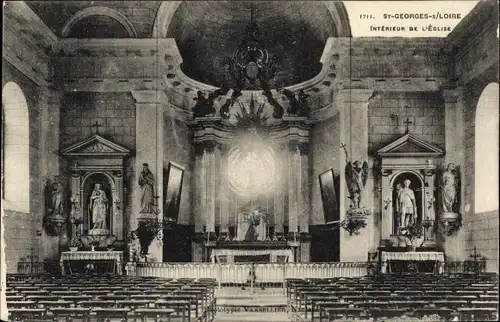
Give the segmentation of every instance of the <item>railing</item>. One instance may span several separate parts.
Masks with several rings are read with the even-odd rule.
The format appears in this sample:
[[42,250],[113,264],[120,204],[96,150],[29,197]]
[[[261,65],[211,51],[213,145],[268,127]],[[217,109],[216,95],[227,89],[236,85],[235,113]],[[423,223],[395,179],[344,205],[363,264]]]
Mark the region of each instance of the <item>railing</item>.
[[45,263],[43,262],[18,262],[17,265],[17,273],[20,274],[37,274],[44,273],[45,271]]
[[448,261],[444,263],[444,273],[447,274],[470,273],[480,274],[486,272],[486,260],[468,260],[466,261]]
[[257,284],[261,283],[280,284],[284,283],[285,279],[296,278],[321,278],[344,277],[357,277],[367,275],[368,262],[342,262],[340,263],[306,263],[258,264],[246,263],[242,264],[212,263],[135,263],[131,263],[127,264],[127,273],[138,276],[151,276],[167,278],[216,278],[219,284],[243,284],[248,283],[251,272],[255,272],[255,281]]

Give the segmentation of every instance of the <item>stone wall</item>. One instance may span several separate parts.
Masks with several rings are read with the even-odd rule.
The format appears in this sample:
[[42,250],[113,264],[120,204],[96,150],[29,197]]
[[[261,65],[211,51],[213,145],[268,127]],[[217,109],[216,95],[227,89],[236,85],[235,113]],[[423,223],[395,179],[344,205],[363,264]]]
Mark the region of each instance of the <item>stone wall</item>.
[[[395,37],[393,38],[353,38],[351,44],[352,60],[350,65],[352,68],[352,72],[351,76],[353,79],[367,77],[375,78],[392,77],[445,77],[449,76],[448,58],[444,52],[445,38],[403,38]],[[348,70],[349,65],[346,65],[344,75],[349,75]]]
[[432,92],[391,92],[387,91],[380,94],[374,99],[370,101],[369,110],[369,152],[373,155],[379,149],[405,134],[406,125],[403,123],[408,119],[413,123],[409,125],[409,132],[429,143],[441,148],[444,150],[445,146],[445,135],[444,102],[440,93]]
[[[465,153],[462,178],[463,200],[462,204],[463,222],[462,230],[457,237],[463,240],[459,243],[465,247],[461,252],[462,260],[472,253],[474,248],[488,259],[487,269],[491,271],[498,271],[498,210],[481,213],[475,213],[475,166],[475,133],[475,120],[478,101],[483,90],[490,82],[499,82],[498,69],[498,14],[498,1],[481,1],[473,10],[470,15],[463,20],[448,37],[449,45],[454,56],[454,76],[460,86],[464,88],[464,102],[462,107],[464,112],[464,141],[462,147]],[[454,126],[452,123],[446,126]]]
[[88,138],[95,133],[96,128],[91,126],[97,122],[100,124],[99,131],[100,135],[131,150],[135,149],[135,101],[129,93],[104,93],[82,92],[76,92],[74,93],[65,93],[62,102],[60,120],[60,141],[61,149],[77,142]]
[[311,139],[309,155],[312,174],[312,182],[311,195],[312,209],[310,225],[318,225],[325,224],[325,220],[319,181],[319,175],[332,168],[337,175],[340,171],[340,165],[339,161],[343,153],[340,146],[340,134],[339,113],[333,117],[314,125],[311,131]]
[[2,60],[2,88],[9,82],[14,82],[20,87],[27,101],[29,117],[29,144],[30,192],[29,213],[6,209],[7,205],[2,206],[5,213],[3,220],[6,246],[5,253],[7,268],[7,272],[16,272],[17,268],[17,262],[21,260],[29,260],[27,256],[36,255],[42,257],[40,252],[41,242],[35,231],[42,229],[42,223],[44,204],[42,186],[45,178],[42,178],[40,172],[40,164],[41,160],[40,151],[40,136],[41,134],[40,111],[43,107],[40,103],[42,93],[42,89],[22,74],[5,60]]

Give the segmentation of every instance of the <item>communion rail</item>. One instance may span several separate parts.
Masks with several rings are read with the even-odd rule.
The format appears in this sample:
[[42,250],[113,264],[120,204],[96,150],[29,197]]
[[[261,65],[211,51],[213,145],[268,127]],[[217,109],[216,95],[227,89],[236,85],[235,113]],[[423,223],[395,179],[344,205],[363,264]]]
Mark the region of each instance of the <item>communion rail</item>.
[[261,264],[243,263],[239,264],[233,263],[229,264],[223,263],[128,263],[126,269],[128,275],[143,276],[150,276],[166,278],[215,278],[220,285],[244,284],[248,282],[250,272],[255,271],[255,284],[277,284],[282,285],[286,279],[299,278],[319,278],[348,277],[358,277],[367,275],[369,263],[365,262],[340,262],[338,263],[281,263]]

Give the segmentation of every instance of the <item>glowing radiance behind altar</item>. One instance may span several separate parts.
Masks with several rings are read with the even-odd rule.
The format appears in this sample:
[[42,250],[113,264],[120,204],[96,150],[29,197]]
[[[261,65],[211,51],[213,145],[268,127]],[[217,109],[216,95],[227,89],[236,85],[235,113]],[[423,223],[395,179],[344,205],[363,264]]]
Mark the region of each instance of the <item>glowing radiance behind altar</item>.
[[253,134],[242,137],[230,150],[228,156],[227,178],[229,186],[233,192],[242,197],[249,198],[254,198],[271,194],[278,185],[280,178],[278,170],[278,161],[274,149],[256,134]]

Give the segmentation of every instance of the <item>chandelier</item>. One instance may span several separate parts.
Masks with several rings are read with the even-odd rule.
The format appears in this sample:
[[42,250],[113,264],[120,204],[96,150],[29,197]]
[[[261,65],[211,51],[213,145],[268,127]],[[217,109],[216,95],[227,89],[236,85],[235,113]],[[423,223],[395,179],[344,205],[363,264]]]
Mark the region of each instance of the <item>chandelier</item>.
[[223,118],[230,118],[229,110],[234,104],[236,99],[242,95],[242,91],[246,83],[254,84],[258,84],[263,91],[263,95],[267,98],[269,103],[274,109],[273,118],[282,118],[284,111],[283,107],[274,99],[269,83],[276,77],[280,70],[281,57],[277,56],[270,56],[268,50],[261,44],[260,35],[260,31],[254,16],[254,7],[251,3],[251,18],[245,29],[241,42],[232,57],[223,57],[221,61],[222,65],[226,68],[230,81],[226,79],[223,83],[220,88],[211,93],[206,97],[202,92],[198,91],[197,103],[192,109],[195,117],[203,117],[214,113],[215,111],[213,104],[216,98],[220,96],[225,95],[232,89],[233,91],[230,98],[221,106],[220,113]]

